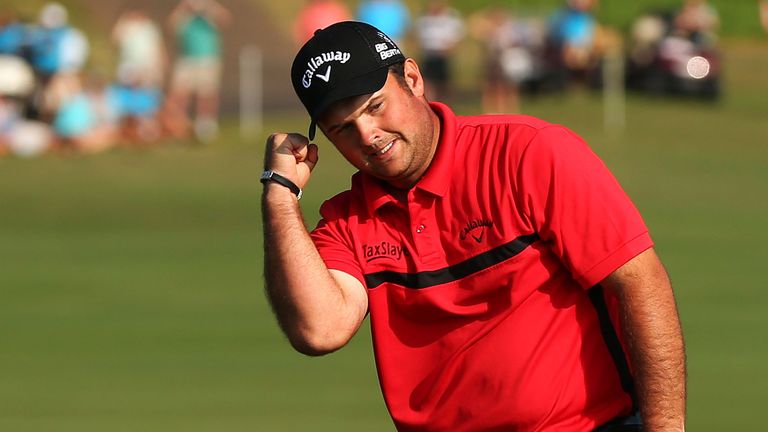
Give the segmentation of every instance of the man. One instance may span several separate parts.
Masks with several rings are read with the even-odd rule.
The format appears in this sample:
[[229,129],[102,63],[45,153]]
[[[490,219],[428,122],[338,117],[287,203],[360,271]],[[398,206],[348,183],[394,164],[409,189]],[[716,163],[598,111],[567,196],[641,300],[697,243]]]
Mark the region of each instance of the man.
[[296,55],[291,73],[294,88],[311,116],[309,140],[318,126],[338,150],[359,172],[353,176],[351,189],[328,200],[321,208],[322,219],[310,235],[304,225],[298,200],[318,160],[318,147],[300,134],[274,133],[267,142],[262,203],[267,293],[281,327],[296,350],[309,355],[323,355],[345,346],[370,312],[375,355],[384,399],[398,431],[541,431],[640,430],[639,410],[646,431],[683,431],[685,411],[685,366],[681,332],[671,287],[640,216],[606,168],[579,138],[567,129],[525,116],[455,116],[447,106],[424,99],[424,82],[416,62],[405,58],[391,39],[366,23],[342,22],[317,33]]

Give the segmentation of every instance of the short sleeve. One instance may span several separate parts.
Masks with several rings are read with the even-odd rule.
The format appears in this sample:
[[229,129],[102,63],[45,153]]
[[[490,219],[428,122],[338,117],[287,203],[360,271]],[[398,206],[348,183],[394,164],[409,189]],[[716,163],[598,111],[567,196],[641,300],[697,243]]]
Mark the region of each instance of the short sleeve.
[[523,198],[524,211],[541,238],[548,244],[582,287],[590,288],[637,255],[653,245],[646,226],[637,209],[601,160],[595,155],[584,141],[568,129],[557,126],[549,126],[541,129],[528,145],[520,158],[516,176]]
[[335,216],[336,212],[332,202],[328,201],[321,208],[321,218],[314,230],[310,234],[311,238],[321,257],[328,268],[345,272],[358,279],[365,287],[365,282],[362,270],[355,255],[351,238],[347,234],[346,222],[341,218]]

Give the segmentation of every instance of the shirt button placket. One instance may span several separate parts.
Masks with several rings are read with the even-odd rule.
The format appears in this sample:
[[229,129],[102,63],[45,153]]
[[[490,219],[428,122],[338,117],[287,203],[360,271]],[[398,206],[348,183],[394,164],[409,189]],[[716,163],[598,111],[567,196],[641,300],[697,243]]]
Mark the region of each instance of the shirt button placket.
[[439,257],[436,250],[433,238],[427,224],[425,223],[417,223],[414,227],[414,242],[421,261],[425,264],[436,265],[436,261]]
[[411,227],[415,251],[418,256],[418,260],[423,264],[431,266],[439,266],[441,262],[440,258],[442,255],[438,249],[439,244],[435,244],[436,238],[431,238],[438,233],[433,233],[433,215],[431,215],[431,208],[433,203],[423,197],[420,197],[415,194],[412,198],[413,202],[410,203],[409,208],[410,218],[412,223]]

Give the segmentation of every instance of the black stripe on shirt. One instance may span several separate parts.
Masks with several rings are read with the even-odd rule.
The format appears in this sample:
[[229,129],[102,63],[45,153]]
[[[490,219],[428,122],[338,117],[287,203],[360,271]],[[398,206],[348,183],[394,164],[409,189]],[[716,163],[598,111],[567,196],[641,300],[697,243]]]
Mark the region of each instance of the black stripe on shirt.
[[634,406],[637,407],[633,376],[632,376],[625,352],[620,341],[610,317],[603,290],[602,285],[596,285],[589,290],[589,297],[597,313],[601,331],[604,340],[617,369],[621,384],[624,391],[631,396]]
[[382,271],[365,275],[365,280],[368,288],[375,288],[384,283],[390,283],[413,289],[421,289],[456,281],[493,266],[513,257],[520,253],[539,238],[538,234],[534,233],[529,235],[521,236],[510,242],[480,254],[457,264],[441,269],[415,273],[403,273],[391,271]]

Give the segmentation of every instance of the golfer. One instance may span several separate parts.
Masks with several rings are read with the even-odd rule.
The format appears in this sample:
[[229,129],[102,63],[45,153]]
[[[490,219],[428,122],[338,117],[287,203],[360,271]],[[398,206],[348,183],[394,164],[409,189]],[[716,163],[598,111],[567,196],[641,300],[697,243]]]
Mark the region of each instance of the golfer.
[[[684,431],[685,410],[685,359],[681,329],[671,286],[641,216],[610,172],[577,135],[563,127],[521,115],[457,116],[445,105],[425,100],[424,81],[416,61],[405,57],[389,37],[367,24],[343,21],[318,32],[297,53],[291,75],[294,89],[310,115],[308,138],[298,133],[274,133],[267,141],[262,197],[267,295],[283,331],[298,352],[320,356],[345,346],[369,313],[382,396],[399,431]],[[305,227],[298,200],[318,161],[319,147],[311,143],[317,127],[356,169],[350,188],[327,200],[320,209],[322,219],[310,233]]]

